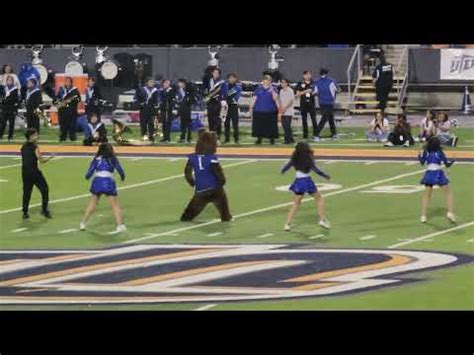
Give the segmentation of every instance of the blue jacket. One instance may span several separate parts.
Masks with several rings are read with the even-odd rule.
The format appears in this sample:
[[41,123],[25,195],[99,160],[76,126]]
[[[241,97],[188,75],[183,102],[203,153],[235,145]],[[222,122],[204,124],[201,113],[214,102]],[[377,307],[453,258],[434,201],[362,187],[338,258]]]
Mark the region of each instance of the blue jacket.
[[314,94],[318,94],[319,105],[333,106],[336,99],[336,95],[338,88],[337,82],[333,79],[327,76],[323,76],[315,82],[314,90]]

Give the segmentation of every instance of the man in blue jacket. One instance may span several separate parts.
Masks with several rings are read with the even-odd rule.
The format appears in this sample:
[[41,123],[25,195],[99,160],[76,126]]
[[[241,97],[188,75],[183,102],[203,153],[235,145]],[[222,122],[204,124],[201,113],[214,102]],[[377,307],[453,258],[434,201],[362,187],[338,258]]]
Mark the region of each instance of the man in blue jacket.
[[334,105],[336,98],[336,94],[341,91],[336,81],[328,76],[329,71],[326,69],[321,69],[320,72],[321,78],[315,82],[313,94],[317,95],[322,116],[314,134],[314,141],[321,141],[320,134],[326,123],[329,122],[332,138],[337,140],[336,126],[335,126],[333,110],[334,110]]

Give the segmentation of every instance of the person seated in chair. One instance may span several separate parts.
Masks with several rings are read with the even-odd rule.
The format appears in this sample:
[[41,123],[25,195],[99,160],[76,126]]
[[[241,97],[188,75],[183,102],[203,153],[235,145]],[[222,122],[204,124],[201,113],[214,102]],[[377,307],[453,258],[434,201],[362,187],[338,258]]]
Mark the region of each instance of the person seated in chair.
[[88,125],[88,132],[85,132],[85,138],[83,142],[84,145],[87,146],[97,145],[98,144],[107,142],[107,132],[104,123],[99,121],[98,115],[95,113],[91,113]]

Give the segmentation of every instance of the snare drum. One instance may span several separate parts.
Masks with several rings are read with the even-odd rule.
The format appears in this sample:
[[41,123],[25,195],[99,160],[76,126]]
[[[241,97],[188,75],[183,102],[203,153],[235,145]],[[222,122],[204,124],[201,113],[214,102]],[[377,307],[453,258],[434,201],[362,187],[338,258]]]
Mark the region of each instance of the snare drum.
[[121,69],[119,65],[115,62],[111,60],[105,60],[99,68],[99,73],[100,71],[102,77],[107,80],[111,80],[117,77],[118,74]]
[[69,76],[73,76],[80,75],[84,74],[84,70],[83,66],[80,62],[76,61],[71,61],[67,63],[65,67],[65,74]]

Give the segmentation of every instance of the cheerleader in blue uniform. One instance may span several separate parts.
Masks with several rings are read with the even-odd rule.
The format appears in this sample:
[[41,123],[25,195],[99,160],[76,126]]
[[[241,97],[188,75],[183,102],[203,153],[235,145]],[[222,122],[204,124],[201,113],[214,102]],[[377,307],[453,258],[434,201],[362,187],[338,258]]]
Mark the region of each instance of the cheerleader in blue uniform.
[[293,203],[288,214],[284,228],[285,232],[291,230],[291,222],[301,203],[303,198],[306,193],[310,195],[314,198],[317,208],[319,219],[319,225],[325,228],[330,228],[329,221],[325,218],[324,207],[324,200],[310,176],[311,171],[329,180],[331,177],[316,167],[313,155],[313,151],[306,142],[299,142],[296,146],[290,161],[282,168],[281,172],[282,174],[289,170],[293,166],[296,171],[296,178],[290,187],[289,190],[294,193],[294,198]]
[[97,153],[90,165],[85,177],[89,179],[94,175],[90,190],[92,195],[88,206],[85,211],[84,216],[80,225],[80,230],[85,230],[87,222],[96,209],[99,200],[101,195],[106,195],[111,205],[115,218],[117,226],[115,231],[111,233],[118,233],[123,232],[127,229],[123,223],[121,209],[118,202],[116,184],[113,178],[113,174],[116,169],[119,174],[123,182],[125,178],[125,174],[123,169],[114,153],[113,148],[109,143],[101,143]]
[[453,194],[449,184],[449,180],[442,169],[442,164],[449,168],[454,162],[454,160],[448,161],[441,147],[441,144],[438,138],[432,136],[428,141],[423,152],[420,152],[418,159],[422,165],[427,165],[426,171],[421,181],[421,184],[425,185],[425,191],[422,197],[422,206],[421,223],[426,223],[427,219],[426,215],[428,206],[432,195],[433,186],[437,185],[444,190],[447,198],[448,211],[447,218],[452,222],[456,222],[454,211],[454,203]]

